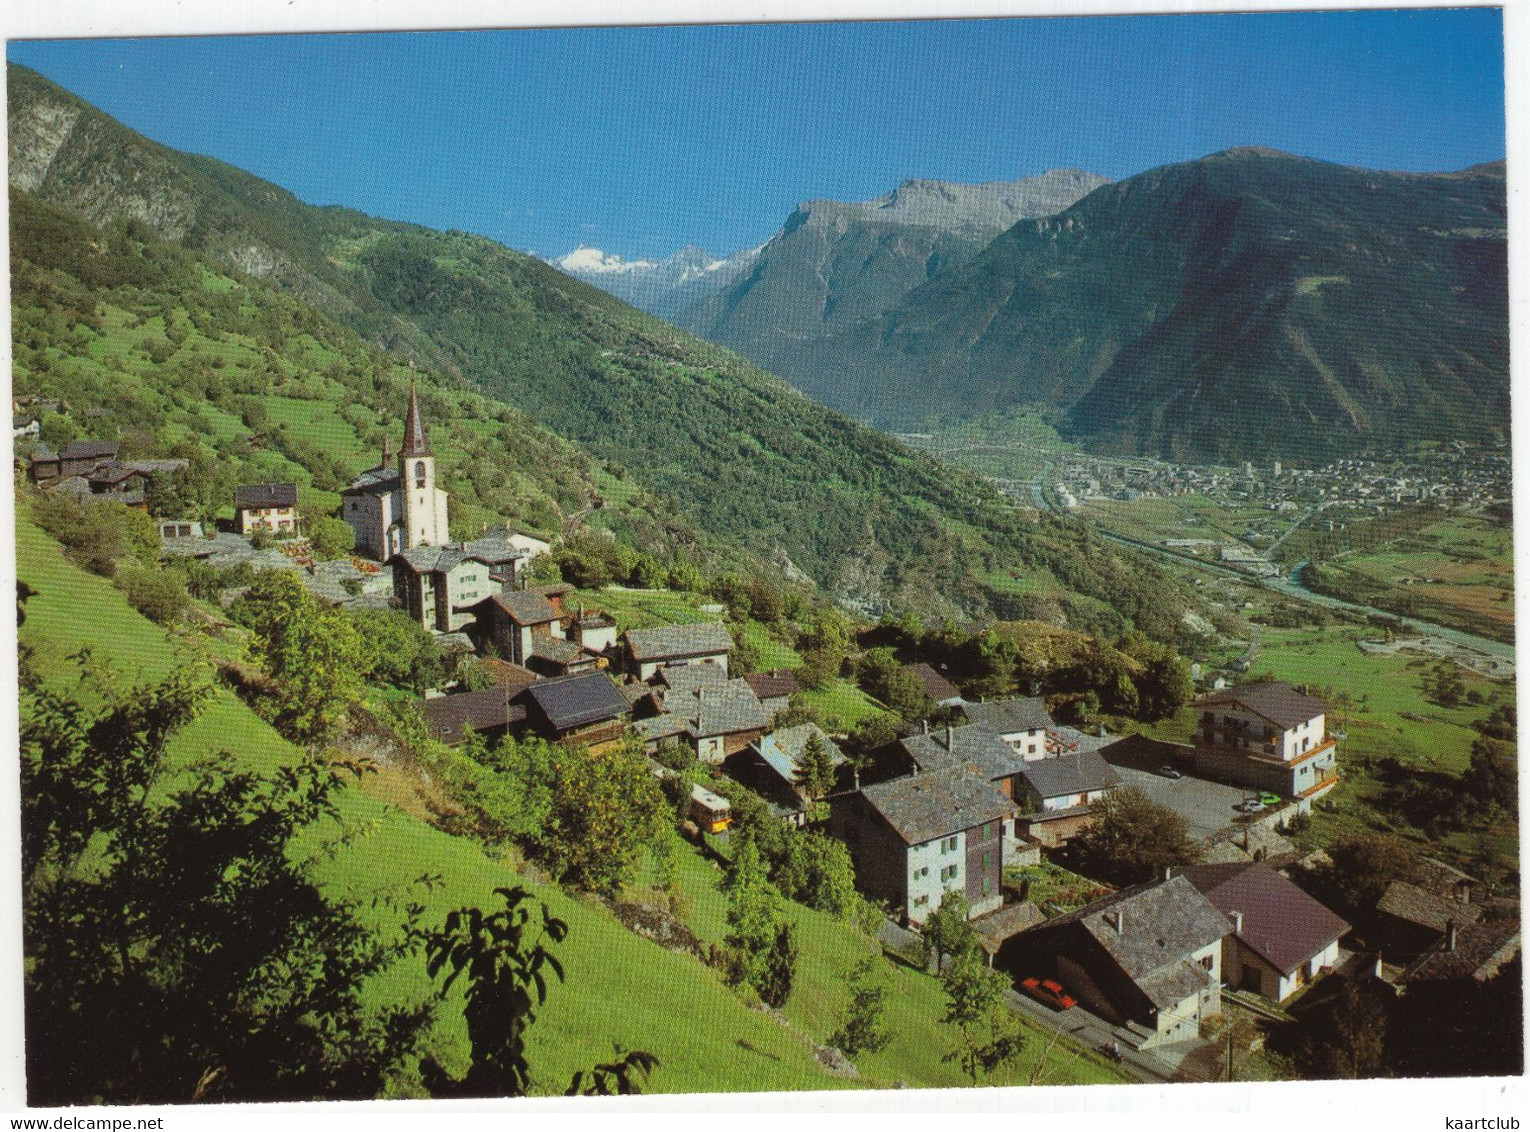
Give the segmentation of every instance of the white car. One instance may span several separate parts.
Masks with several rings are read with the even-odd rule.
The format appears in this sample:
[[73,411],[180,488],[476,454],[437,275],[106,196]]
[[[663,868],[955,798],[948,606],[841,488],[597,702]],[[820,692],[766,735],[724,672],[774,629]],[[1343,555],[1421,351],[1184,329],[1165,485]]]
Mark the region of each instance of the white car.
[[1159,768],[1157,773],[1164,777],[1177,780],[1183,777],[1182,773],[1177,769],[1171,765],[1165,764]]

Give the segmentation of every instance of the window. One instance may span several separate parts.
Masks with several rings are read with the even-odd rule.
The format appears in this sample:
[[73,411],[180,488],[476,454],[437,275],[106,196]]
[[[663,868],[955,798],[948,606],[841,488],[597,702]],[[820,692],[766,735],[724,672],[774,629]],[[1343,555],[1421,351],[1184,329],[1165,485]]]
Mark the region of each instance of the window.
[[985,824],[979,828],[978,841],[987,841],[990,836],[991,830],[989,825]]
[[941,868],[939,876],[939,881],[943,884],[956,876],[959,870],[959,866],[954,865]]
[[981,889],[981,895],[986,896],[990,894],[990,879],[985,875],[981,880],[980,891]]
[[929,901],[929,895],[921,895],[914,900],[914,906],[919,907],[927,905]]
[[943,854],[951,853],[956,851],[958,846],[958,836],[952,836],[941,840],[940,852]]
[[912,878],[916,880],[924,878],[928,876],[929,870],[928,866],[915,869],[912,873]]
[[426,485],[427,471],[425,461],[417,461],[415,467],[416,488],[424,488]]
[[[985,852],[982,857],[982,868],[986,873],[991,867],[991,853]],[[985,879],[985,884],[987,883]]]
[[1199,959],[1199,965],[1204,969],[1208,971],[1212,971],[1214,964],[1214,955],[1207,955]]

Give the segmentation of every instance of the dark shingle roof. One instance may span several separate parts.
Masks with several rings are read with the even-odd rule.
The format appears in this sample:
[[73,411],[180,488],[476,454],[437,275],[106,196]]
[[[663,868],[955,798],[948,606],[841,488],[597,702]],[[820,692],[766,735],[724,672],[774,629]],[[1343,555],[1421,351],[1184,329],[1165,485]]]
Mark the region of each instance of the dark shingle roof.
[[983,727],[998,734],[1008,734],[1052,727],[1053,722],[1040,698],[1025,697],[1008,700],[983,703],[965,703],[961,708],[970,724]]
[[927,696],[938,703],[944,700],[961,697],[961,691],[945,677],[938,672],[930,664],[921,662],[910,666],[910,670],[920,682]]
[[1121,784],[1122,779],[1115,770],[1097,751],[1081,750],[1067,754],[1024,762],[1020,773],[1042,799],[1105,789]]
[[1288,683],[1269,681],[1221,691],[1204,696],[1196,701],[1197,708],[1230,705],[1241,706],[1268,720],[1283,729],[1291,728],[1327,712],[1327,705],[1321,700],[1298,691]]
[[1435,895],[1405,881],[1393,881],[1377,905],[1379,911],[1432,930],[1444,932],[1448,922],[1453,920],[1459,925],[1474,923],[1482,917],[1481,907]]
[[557,612],[544,596],[533,592],[520,591],[518,592],[496,594],[485,600],[501,609],[515,624],[524,625],[544,624],[558,619]]
[[361,473],[340,495],[382,495],[389,494],[399,488],[399,474],[396,468],[379,466]]
[[234,502],[236,509],[251,508],[285,508],[296,507],[298,500],[297,484],[287,483],[243,485],[236,486]]
[[525,718],[525,708],[509,702],[506,688],[498,687],[485,690],[430,698],[423,701],[421,706],[428,730],[432,737],[449,743],[459,741],[463,736],[464,727],[470,726],[479,732],[506,727],[509,723]]
[[[1187,878],[1179,876],[1125,889],[1036,927],[1035,932],[1080,931],[1088,934],[1159,1008],[1174,1006],[1201,986],[1193,973],[1201,969],[1185,962],[1188,956],[1228,935],[1233,925]],[[1121,916],[1119,930],[1113,915]]]
[[954,834],[987,822],[1007,817],[1015,811],[1014,805],[982,776],[965,767],[955,766],[944,769],[862,787],[860,794],[888,823],[908,845],[916,845]]
[[1292,971],[1348,931],[1350,924],[1263,863],[1196,865],[1177,870],[1231,919],[1234,912],[1241,912],[1243,926],[1237,938],[1284,974]]
[[554,730],[561,732],[592,723],[619,718],[628,712],[628,703],[609,676],[603,671],[593,671],[539,682],[521,691],[520,696],[531,701]]
[[573,642],[565,639],[553,637],[535,637],[531,655],[562,665],[577,663],[582,660],[589,661],[594,660],[594,656]]
[[59,457],[65,460],[84,460],[89,459],[108,460],[115,459],[119,450],[119,444],[114,441],[87,440],[74,441],[65,446]]
[[720,621],[696,624],[659,626],[654,628],[628,630],[626,635],[629,648],[635,660],[645,662],[729,653],[732,648],[732,640],[725,626]]
[[743,678],[747,681],[757,697],[763,700],[782,697],[788,697],[800,690],[800,685],[794,671],[786,669],[778,669],[770,671],[746,674]]
[[1517,918],[1464,926],[1457,931],[1454,948],[1447,950],[1447,942],[1442,940],[1438,948],[1420,957],[1402,976],[1401,982],[1414,983],[1468,979],[1482,983],[1494,977],[1519,952],[1521,945],[1520,925]]
[[990,729],[969,726],[937,730],[928,734],[910,736],[900,742],[904,752],[924,771],[956,765],[973,765],[990,780],[1008,777],[1021,771],[1025,765],[1024,759],[1011,748]]
[[979,943],[985,951],[996,955],[1004,942],[1010,937],[1045,921],[1045,915],[1034,905],[1026,901],[1004,906],[998,910],[976,918],[970,921],[971,926],[977,934]]

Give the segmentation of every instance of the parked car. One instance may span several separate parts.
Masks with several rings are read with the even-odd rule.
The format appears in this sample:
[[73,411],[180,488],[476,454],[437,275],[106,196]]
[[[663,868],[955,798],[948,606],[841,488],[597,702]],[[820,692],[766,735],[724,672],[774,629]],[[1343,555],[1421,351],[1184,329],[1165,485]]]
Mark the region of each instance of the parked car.
[[1261,812],[1265,809],[1265,805],[1258,797],[1246,799],[1238,806],[1243,812],[1251,814]]
[[1166,764],[1158,768],[1158,773],[1162,776],[1171,779],[1180,779],[1183,777],[1181,772],[1171,765]]
[[1076,999],[1065,993],[1060,984],[1053,980],[1040,980],[1035,977],[1028,977],[1021,982],[1022,990],[1042,1002],[1059,1010],[1066,1010],[1076,1006]]
[[1273,806],[1277,806],[1281,804],[1281,798],[1279,795],[1269,791],[1261,791],[1257,799],[1266,807]]

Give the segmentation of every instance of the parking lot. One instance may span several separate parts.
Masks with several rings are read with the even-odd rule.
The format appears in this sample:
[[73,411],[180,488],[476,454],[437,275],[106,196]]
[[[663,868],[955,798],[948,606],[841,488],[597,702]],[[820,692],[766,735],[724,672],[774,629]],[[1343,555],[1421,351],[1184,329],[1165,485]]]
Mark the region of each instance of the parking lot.
[[1189,776],[1173,780],[1153,772],[1115,765],[1125,785],[1138,787],[1151,799],[1179,813],[1189,824],[1189,836],[1194,840],[1204,839],[1233,824],[1241,814],[1235,807],[1257,792]]

